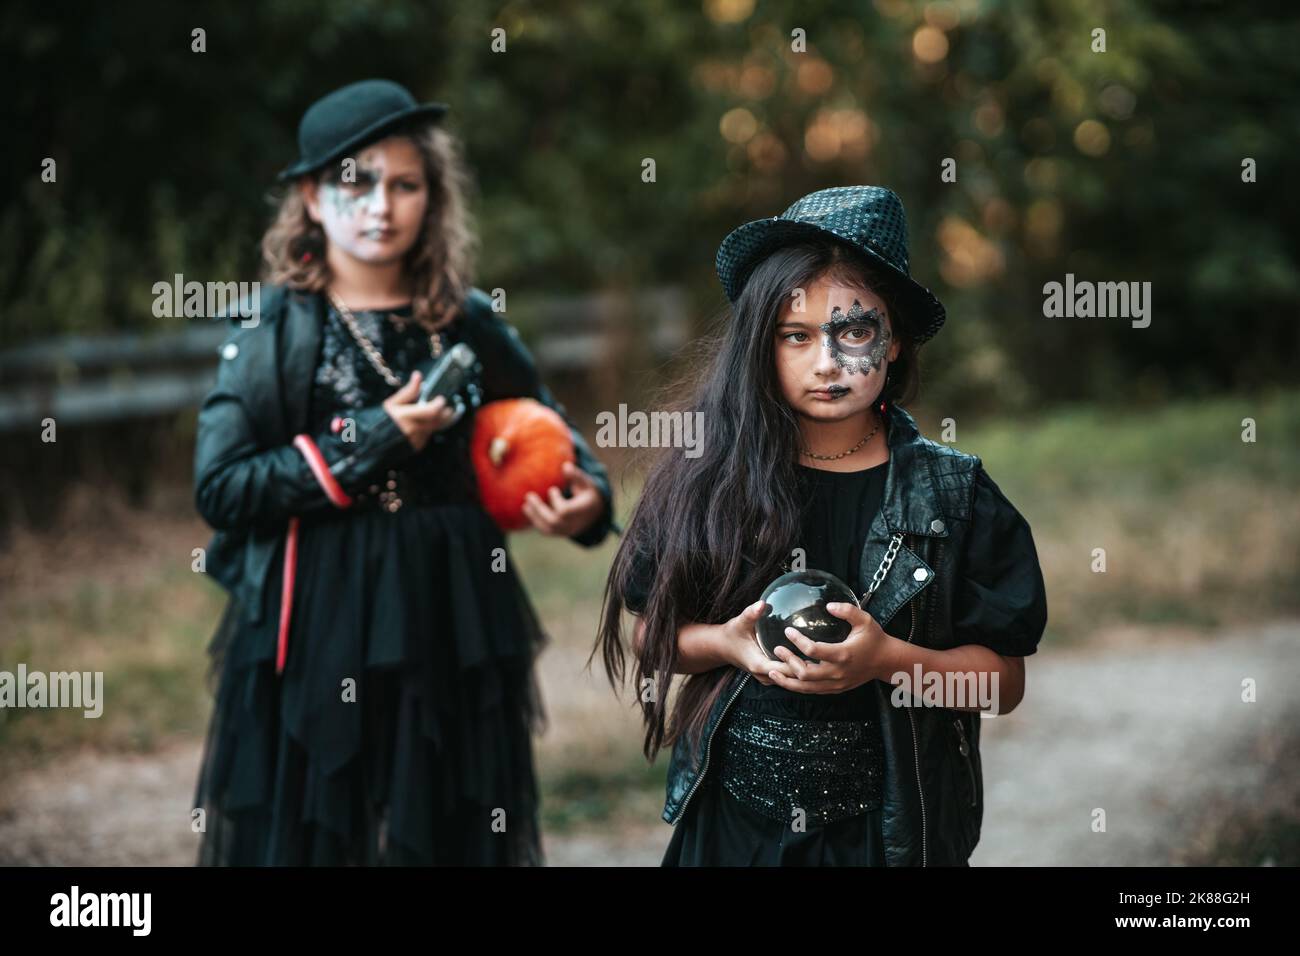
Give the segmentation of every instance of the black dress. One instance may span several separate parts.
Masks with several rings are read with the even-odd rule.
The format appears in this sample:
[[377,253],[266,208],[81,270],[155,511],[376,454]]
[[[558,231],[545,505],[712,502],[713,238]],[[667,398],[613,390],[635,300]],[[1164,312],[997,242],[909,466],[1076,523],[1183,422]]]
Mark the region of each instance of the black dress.
[[[878,732],[877,696],[871,682],[837,695],[802,694],[750,679],[713,737],[716,758],[676,826],[662,861],[662,866],[885,866],[881,808],[876,808],[828,823],[796,829],[789,820],[764,815],[737,799],[722,782],[728,775],[728,761],[738,759],[737,743],[726,733],[740,707],[751,713],[810,721],[852,721]],[[801,542],[806,542],[806,566],[833,573],[856,590],[862,546],[882,499],[888,462],[858,472],[840,473],[800,466],[800,472],[808,490],[808,505],[802,517]]]
[[[471,413],[403,462],[399,474],[379,475],[352,507],[301,515],[286,667],[278,676],[275,663],[284,546],[273,560],[262,624],[251,627],[233,601],[212,644],[214,667],[221,676],[194,805],[207,813],[199,863],[208,865],[539,864],[541,860],[531,734],[543,720],[532,661],[546,638],[508,557],[503,534],[480,506],[468,457]],[[312,427],[321,431],[353,409],[381,403],[393,390],[371,365],[331,307],[328,313],[311,401]],[[356,314],[359,326],[403,382],[415,367],[430,368],[429,338],[405,308]],[[444,334],[445,349],[459,339],[455,322]],[[400,505],[387,492],[392,479]]]

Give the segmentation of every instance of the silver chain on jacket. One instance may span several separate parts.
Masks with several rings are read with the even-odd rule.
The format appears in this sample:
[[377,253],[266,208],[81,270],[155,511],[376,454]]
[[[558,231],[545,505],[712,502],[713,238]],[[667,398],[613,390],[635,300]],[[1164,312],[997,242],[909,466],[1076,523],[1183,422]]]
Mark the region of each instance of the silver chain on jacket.
[[[858,602],[859,606],[865,610],[865,604],[878,588],[891,568],[904,537],[903,532],[894,532],[886,552],[874,574],[867,590]],[[789,560],[781,563],[782,572],[788,573],[792,571]]]
[[[403,384],[402,380],[392,372],[373,343],[360,331],[353,313],[332,290],[327,290],[328,296],[345,325],[372,365],[392,388],[399,388]],[[436,359],[440,357],[443,350],[440,332],[434,332],[429,335],[431,356]]]

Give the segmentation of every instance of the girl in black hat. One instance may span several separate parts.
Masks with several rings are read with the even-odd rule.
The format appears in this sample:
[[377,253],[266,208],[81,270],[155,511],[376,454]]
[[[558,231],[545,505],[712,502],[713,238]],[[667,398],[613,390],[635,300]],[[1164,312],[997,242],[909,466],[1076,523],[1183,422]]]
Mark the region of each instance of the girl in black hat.
[[[703,454],[666,450],[653,465],[610,572],[598,649],[616,687],[627,670],[621,611],[638,614],[631,647],[632,675],[644,714],[646,757],[671,744],[664,820],[675,825],[663,865],[964,865],[978,838],[983,806],[978,709],[1012,710],[1024,692],[1023,656],[1033,653],[1046,623],[1046,595],[1029,527],[984,471],[979,459],[922,437],[903,406],[918,392],[917,349],[945,320],[939,301],[909,277],[902,207],[893,193],[877,187],[847,187],[812,193],[778,216],[735,229],[718,252],[718,273],[733,304],[729,323],[702,347],[703,370],[673,391],[691,396],[680,409],[703,415]],[[760,619],[776,610],[762,600],[768,583],[787,572],[810,569],[835,575],[861,603],[809,604],[782,634],[798,652],[779,646],[770,658],[759,642]],[[922,697],[927,681],[950,674],[974,675],[989,695]],[[841,622],[848,635],[841,644],[807,637]],[[914,674],[923,675],[914,695],[892,686],[898,673]],[[668,683],[673,674],[687,675],[670,699]]]
[[[502,533],[482,507],[467,447],[477,405],[501,398],[531,397],[559,410],[517,335],[470,284],[472,238],[463,195],[467,181],[454,137],[434,122],[445,107],[417,104],[406,90],[388,81],[366,81],[335,92],[311,107],[299,130],[302,158],[281,176],[292,182],[262,243],[266,273],[259,314],[238,316],[221,353],[218,381],[198,415],[196,505],[217,532],[208,550],[207,570],[233,593],[211,649],[219,686],[197,790],[203,864],[533,864],[541,861],[530,733],[542,720],[532,661],[545,637],[510,561]],[[611,496],[605,472],[570,422],[578,460],[567,490],[529,499],[524,510],[537,529],[590,547],[601,541],[610,528]],[[472,346],[480,364],[458,403],[418,401],[422,377],[438,357],[460,341]]]

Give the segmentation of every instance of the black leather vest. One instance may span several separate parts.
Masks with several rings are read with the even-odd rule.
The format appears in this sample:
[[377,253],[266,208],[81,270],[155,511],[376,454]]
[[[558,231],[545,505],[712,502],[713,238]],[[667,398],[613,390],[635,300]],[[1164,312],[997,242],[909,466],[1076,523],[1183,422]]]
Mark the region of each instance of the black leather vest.
[[[889,634],[934,649],[956,647],[951,628],[954,576],[970,524],[973,489],[981,459],[923,437],[908,411],[891,405],[887,410],[889,461],[883,501],[864,546],[857,591],[864,595],[895,534],[903,536],[893,563],[865,607]],[[980,714],[943,708],[891,706],[886,685],[875,682],[880,689],[886,772],[882,817],[887,865],[964,865],[978,841],[983,809],[982,772],[979,751]],[[675,744],[669,764],[663,820],[675,825],[706,776],[713,734],[751,676],[735,668],[712,709],[697,747],[682,739]]]

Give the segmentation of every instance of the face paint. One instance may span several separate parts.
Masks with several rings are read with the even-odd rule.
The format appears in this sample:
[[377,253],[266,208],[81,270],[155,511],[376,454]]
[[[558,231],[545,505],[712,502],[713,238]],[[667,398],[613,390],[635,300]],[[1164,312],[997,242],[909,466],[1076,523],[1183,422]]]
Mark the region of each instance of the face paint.
[[336,217],[343,219],[358,219],[364,217],[377,202],[382,184],[381,169],[357,166],[355,183],[346,183],[339,180],[333,180],[322,185],[323,201],[329,203]]
[[393,137],[373,146],[357,157],[352,176],[344,179],[347,164],[340,163],[318,181],[316,217],[327,237],[332,256],[342,254],[367,263],[389,263],[406,254],[418,239],[428,206],[429,198],[418,147],[407,138]]
[[[878,371],[890,345],[890,335],[883,318],[875,307],[865,312],[856,298],[846,315],[838,305],[832,309],[830,320],[818,326],[823,333],[823,347],[830,351],[839,366],[851,373],[860,372],[865,375],[871,370]],[[867,336],[851,334],[863,331],[870,332]]]

